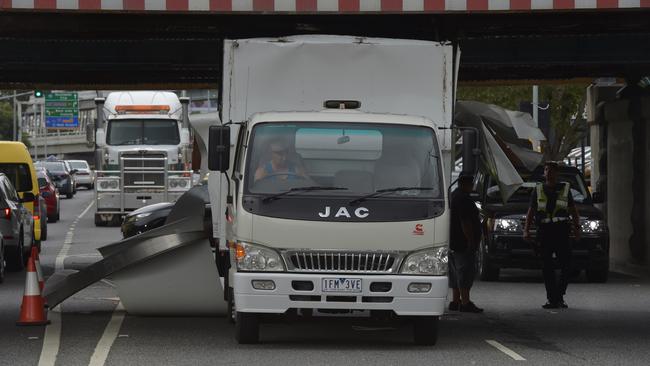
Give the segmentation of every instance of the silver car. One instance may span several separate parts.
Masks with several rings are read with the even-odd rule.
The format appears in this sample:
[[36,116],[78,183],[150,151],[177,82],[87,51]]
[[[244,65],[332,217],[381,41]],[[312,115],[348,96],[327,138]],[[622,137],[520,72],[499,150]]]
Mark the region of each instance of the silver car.
[[76,178],[77,186],[84,186],[90,189],[94,188],[95,177],[94,172],[90,167],[87,161],[83,160],[66,160],[71,168],[78,170],[75,174]]
[[[4,174],[0,173],[0,231],[4,248],[4,256],[8,270],[19,271],[23,269],[26,264],[30,254],[32,243],[34,222],[31,212],[23,206],[22,202],[15,190],[12,183]],[[28,191],[23,199],[25,201],[32,200],[35,198]]]

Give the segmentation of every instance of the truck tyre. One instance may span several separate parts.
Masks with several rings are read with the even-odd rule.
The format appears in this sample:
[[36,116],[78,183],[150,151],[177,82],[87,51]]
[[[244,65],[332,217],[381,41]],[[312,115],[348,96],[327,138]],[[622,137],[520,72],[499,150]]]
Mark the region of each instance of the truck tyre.
[[66,194],[66,198],[69,199],[73,198],[73,193],[71,192]]
[[498,281],[499,278],[500,268],[491,266],[487,255],[484,248],[482,242],[478,255],[478,276],[481,281]]
[[4,242],[0,241],[0,283],[4,282],[6,267],[5,253]]
[[95,226],[99,227],[106,226],[106,221],[102,220],[100,214],[95,214],[94,220]]
[[608,272],[609,274],[608,268],[603,268],[601,269],[588,269],[585,271],[588,282],[595,283],[603,283],[607,282],[608,278]]
[[255,344],[259,342],[259,322],[258,315],[253,313],[245,313],[237,312],[236,315],[237,320],[236,323],[236,330],[235,337],[239,344]]
[[414,317],[414,340],[415,344],[420,345],[426,345],[430,346],[436,344],[438,335],[438,330],[439,316],[431,316],[429,317]]
[[[47,224],[43,225],[42,224],[41,233],[41,241],[46,241],[47,239]],[[41,219],[43,219],[42,217]]]
[[5,249],[7,269],[14,272],[22,271],[25,266],[24,253],[24,241],[22,231],[19,240],[19,245],[16,247],[10,247]]

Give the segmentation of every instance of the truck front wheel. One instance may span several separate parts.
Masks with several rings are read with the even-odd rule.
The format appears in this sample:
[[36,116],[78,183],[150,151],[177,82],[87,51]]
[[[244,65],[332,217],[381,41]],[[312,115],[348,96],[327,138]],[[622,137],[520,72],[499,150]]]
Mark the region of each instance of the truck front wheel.
[[431,316],[429,317],[416,317],[413,319],[414,331],[414,340],[415,344],[420,345],[435,345],[437,341],[438,335],[438,330],[439,316]]
[[236,312],[236,330],[235,337],[239,344],[254,344],[259,342],[259,320],[257,314],[250,313],[246,313]]

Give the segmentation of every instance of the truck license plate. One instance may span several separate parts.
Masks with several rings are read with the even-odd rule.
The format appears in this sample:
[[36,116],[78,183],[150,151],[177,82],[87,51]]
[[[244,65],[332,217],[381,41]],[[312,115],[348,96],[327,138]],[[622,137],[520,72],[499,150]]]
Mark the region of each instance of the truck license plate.
[[357,293],[362,291],[362,283],[361,278],[322,278],[322,292],[336,292]]

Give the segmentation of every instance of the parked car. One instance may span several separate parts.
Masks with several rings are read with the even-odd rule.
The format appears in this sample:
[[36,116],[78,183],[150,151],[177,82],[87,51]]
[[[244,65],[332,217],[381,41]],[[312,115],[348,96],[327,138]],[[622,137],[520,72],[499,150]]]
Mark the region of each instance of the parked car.
[[77,171],[75,175],[77,186],[84,186],[89,189],[93,189],[94,187],[95,178],[94,171],[90,167],[87,161],[83,160],[67,160],[67,162],[72,169],[76,169]]
[[67,164],[62,160],[49,160],[45,161],[36,161],[34,166],[46,168],[53,178],[56,186],[61,194],[65,194],[67,198],[72,198],[76,191],[76,183],[74,175],[75,171],[74,169],[70,170]]
[[[484,225],[484,235],[479,252],[478,269],[481,280],[497,280],[501,269],[508,268],[536,269],[541,267],[541,261],[532,245],[523,240],[523,228],[532,190],[535,189],[536,183],[543,181],[543,166],[531,173],[520,173],[525,182],[504,204],[501,197],[499,187],[495,180],[488,175],[482,173],[476,174],[475,189],[478,193],[478,203],[480,207]],[[608,279],[609,265],[609,232],[601,211],[593,205],[603,201],[599,195],[591,195],[580,171],[576,167],[560,166],[558,181],[569,183],[571,192],[581,218],[581,238],[577,242],[573,237],[572,264],[574,275],[585,269],[587,279],[591,282],[604,282]],[[534,238],[535,227],[531,231]]]
[[124,238],[127,238],[142,233],[163,225],[167,217],[171,211],[175,203],[164,202],[145,206],[131,212],[126,215],[121,226],[121,230]]
[[19,198],[23,201],[23,205],[31,214],[34,226],[25,228],[25,233],[29,233],[32,236],[25,236],[25,242],[29,251],[34,243],[40,248],[41,235],[40,210],[38,197],[40,197],[37,178],[32,159],[27,148],[22,142],[0,141],[0,172],[5,174],[17,192]]
[[77,179],[77,170],[71,167],[71,166],[67,160],[63,161],[72,179],[73,183],[73,194],[77,193],[78,184]]
[[[124,219],[121,228],[124,239],[153,229],[164,225],[167,218],[174,206],[174,203],[164,202],[145,206],[127,214]],[[211,208],[210,203],[205,201],[205,218],[211,223]],[[192,188],[202,190],[207,198],[207,184],[201,184]]]
[[37,175],[39,184],[39,188],[41,195],[45,200],[46,204],[46,216],[48,222],[57,222],[60,218],[60,197],[59,192],[54,183],[53,179],[47,170],[43,168],[39,168],[37,171]]
[[10,179],[4,174],[0,172],[0,232],[2,235],[4,247],[4,254],[6,257],[6,263],[9,270],[16,271],[22,270],[27,262],[31,249],[32,228],[34,227],[34,220],[32,214],[22,203],[34,199],[27,194],[21,201]]

